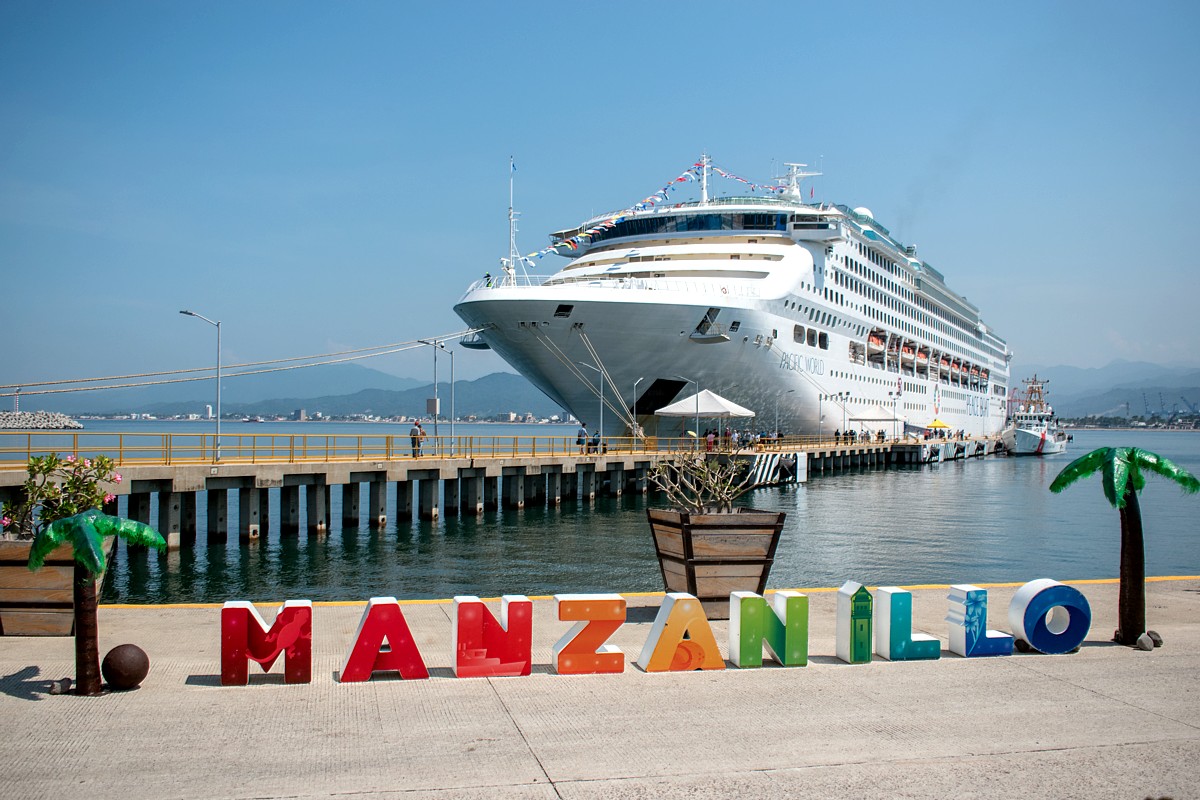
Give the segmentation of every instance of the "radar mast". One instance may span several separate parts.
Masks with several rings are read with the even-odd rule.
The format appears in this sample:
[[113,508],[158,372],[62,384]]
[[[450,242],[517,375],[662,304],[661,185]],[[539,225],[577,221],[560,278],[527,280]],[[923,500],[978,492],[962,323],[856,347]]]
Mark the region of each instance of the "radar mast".
[[803,178],[819,176],[824,174],[818,171],[804,171],[808,164],[784,162],[788,170],[786,175],[777,179],[786,181],[786,185],[782,192],[785,197],[803,203],[803,197],[800,182]]

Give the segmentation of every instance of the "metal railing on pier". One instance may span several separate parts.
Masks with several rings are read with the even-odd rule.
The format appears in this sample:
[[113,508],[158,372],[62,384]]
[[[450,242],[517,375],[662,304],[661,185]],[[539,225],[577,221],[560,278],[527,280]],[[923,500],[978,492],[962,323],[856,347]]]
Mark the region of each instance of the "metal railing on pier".
[[[597,444],[578,445],[575,436],[446,436],[425,438],[415,454],[408,435],[268,434],[226,434],[221,437],[220,461],[231,463],[298,463],[363,462],[408,459],[492,459],[522,457],[586,456],[602,453],[645,453],[649,454],[707,452],[706,441],[692,438],[640,437],[606,437]],[[29,457],[55,453],[85,458],[106,455],[119,465],[175,465],[216,461],[216,437],[210,433],[125,433],[34,431],[0,431],[0,470],[24,470]],[[773,451],[792,452],[841,445],[886,443],[825,436],[789,436],[739,444],[737,452]],[[712,451],[729,452],[730,443],[718,441]]]

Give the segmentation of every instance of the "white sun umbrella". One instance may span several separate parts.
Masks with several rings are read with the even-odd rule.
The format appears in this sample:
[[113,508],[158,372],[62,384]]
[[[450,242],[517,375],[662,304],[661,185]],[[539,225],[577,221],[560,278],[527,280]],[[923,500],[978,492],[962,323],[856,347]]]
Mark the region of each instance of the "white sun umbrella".
[[[655,415],[673,417],[695,417],[699,426],[698,418],[717,418],[721,420],[736,417],[754,417],[755,413],[709,390],[703,390],[695,394],[690,395],[657,410]],[[696,436],[701,433],[697,429]]]

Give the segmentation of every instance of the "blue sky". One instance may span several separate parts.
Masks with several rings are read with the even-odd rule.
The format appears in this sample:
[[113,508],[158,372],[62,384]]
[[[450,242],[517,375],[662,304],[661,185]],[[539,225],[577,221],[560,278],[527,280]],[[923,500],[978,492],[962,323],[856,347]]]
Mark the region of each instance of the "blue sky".
[[[0,349],[0,384],[194,367],[212,363],[212,329],[176,313],[186,307],[223,321],[225,363],[306,355],[426,337],[462,328],[451,308],[463,290],[507,252],[508,157],[516,157],[522,250],[540,249],[548,232],[638,201],[677,175],[706,149],[722,167],[755,180],[768,180],[785,160],[820,165],[816,198],[866,207],[972,300],[1024,363],[1100,366],[1118,358],[1200,366],[1196,317],[1200,165],[1198,5],[1191,3],[770,3],[446,4],[263,2],[6,2],[0,8],[0,288],[5,346]],[[397,374],[427,377],[427,351],[362,362]],[[461,352],[458,377],[471,378],[506,367],[493,355]]]

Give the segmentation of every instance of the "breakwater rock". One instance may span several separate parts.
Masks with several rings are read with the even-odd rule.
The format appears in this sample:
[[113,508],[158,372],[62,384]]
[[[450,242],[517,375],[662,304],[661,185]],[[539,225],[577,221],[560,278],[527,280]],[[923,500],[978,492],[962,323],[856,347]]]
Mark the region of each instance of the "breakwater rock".
[[48,430],[83,429],[83,425],[70,417],[60,413],[40,411],[33,412],[0,412],[0,430]]

